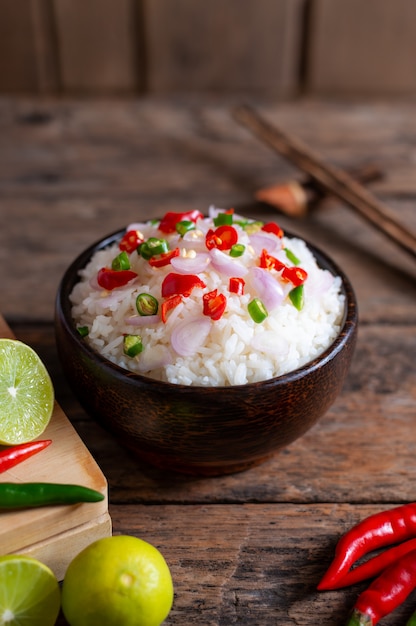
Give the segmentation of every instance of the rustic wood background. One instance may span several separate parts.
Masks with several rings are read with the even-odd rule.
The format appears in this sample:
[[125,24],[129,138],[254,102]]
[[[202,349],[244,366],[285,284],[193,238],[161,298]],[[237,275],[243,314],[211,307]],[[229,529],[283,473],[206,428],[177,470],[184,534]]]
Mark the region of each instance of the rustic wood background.
[[0,0],[0,93],[109,95],[208,92],[228,93],[243,92],[288,97],[305,94],[319,95],[413,95],[416,91],[416,3],[412,0],[213,0],[202,0]]

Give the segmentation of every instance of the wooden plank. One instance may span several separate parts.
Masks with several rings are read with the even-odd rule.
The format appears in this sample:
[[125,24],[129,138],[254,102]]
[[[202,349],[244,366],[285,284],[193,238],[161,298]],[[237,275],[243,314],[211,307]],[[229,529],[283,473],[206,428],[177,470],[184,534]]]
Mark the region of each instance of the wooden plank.
[[62,88],[64,92],[90,93],[123,93],[136,91],[141,83],[139,63],[138,21],[135,0],[62,0],[53,0],[54,6],[59,50]]
[[227,92],[242,90],[288,95],[297,91],[299,66],[303,0],[212,0],[208,3],[194,0],[144,0],[145,25],[147,34],[148,86],[150,92],[193,91],[205,91],[209,90]]
[[53,27],[52,17],[48,0],[0,0],[0,92],[28,92],[41,93],[55,91],[57,86],[56,50],[54,46]]
[[397,95],[416,93],[416,74],[413,61],[416,54],[416,41],[414,27],[416,16],[416,4],[407,0],[367,0],[363,2],[359,0],[313,0],[308,38],[309,42],[307,74],[306,79],[308,91],[314,94]]
[[[232,505],[213,503],[209,505],[169,506],[153,505],[129,506],[111,506],[111,513],[115,528],[139,537],[157,546],[164,556],[171,570],[175,588],[175,600],[166,624],[189,624],[207,626],[238,624],[254,624],[264,626],[309,626],[315,623],[325,626],[345,624],[359,592],[365,588],[365,584],[330,592],[318,592],[315,588],[333,557],[335,544],[341,534],[365,517],[381,510],[380,505],[323,504],[254,504]],[[415,596],[410,596],[392,615],[385,618],[382,623],[390,626],[404,624],[415,608]]]
[[[34,555],[41,560],[45,558],[54,563],[54,569],[61,575],[66,569],[71,557],[85,545],[97,537],[111,534],[111,521],[108,515],[108,505],[107,482],[102,472],[56,401],[52,417],[41,438],[51,439],[52,443],[46,450],[0,475],[0,482],[44,482],[69,483],[83,485],[100,491],[105,497],[101,502],[59,506],[51,506],[29,509],[2,511],[0,517],[0,555],[19,552]],[[13,333],[0,314],[0,337],[13,338]]]

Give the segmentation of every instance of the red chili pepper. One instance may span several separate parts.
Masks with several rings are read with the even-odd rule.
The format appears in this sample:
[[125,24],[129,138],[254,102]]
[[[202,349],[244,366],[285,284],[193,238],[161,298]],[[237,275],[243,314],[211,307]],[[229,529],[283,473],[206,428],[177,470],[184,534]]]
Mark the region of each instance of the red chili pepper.
[[374,626],[384,617],[396,609],[399,605],[403,603],[408,596],[416,588],[416,549],[403,556],[383,571],[379,577],[375,579],[367,589],[360,594],[354,606],[351,617],[346,626]]
[[229,290],[231,293],[235,293],[238,295],[242,295],[244,294],[245,282],[243,278],[237,277],[230,277],[229,282]]
[[134,230],[131,230],[126,232],[122,238],[119,243],[119,249],[128,253],[134,252],[137,248],[144,240],[140,235],[138,231]]
[[281,238],[284,236],[284,232],[278,224],[274,222],[270,222],[265,224],[264,224],[261,229],[262,230],[266,232],[272,233]]
[[287,280],[291,282],[294,286],[298,286],[304,283],[307,277],[307,272],[301,268],[296,266],[290,267],[285,266],[282,273],[282,277]]
[[153,267],[159,268],[167,265],[171,263],[172,258],[179,256],[180,252],[179,247],[174,249],[155,257],[151,257],[148,262]]
[[167,297],[178,294],[186,297],[189,296],[193,289],[197,287],[203,289],[206,285],[197,275],[189,274],[180,274],[171,272],[163,279],[161,290],[162,297]]
[[335,589],[353,585],[364,580],[377,577],[380,573],[394,562],[409,552],[416,549],[416,538],[414,538],[399,544],[371,558],[348,572],[339,582],[332,585],[330,589]]
[[346,576],[351,566],[360,558],[369,552],[394,543],[398,543],[415,536],[416,532],[416,503],[411,503],[374,514],[364,519],[343,535],[338,542],[335,551],[335,556],[331,564],[318,586],[319,590],[330,589]]
[[168,298],[162,303],[161,308],[161,318],[164,324],[167,320],[167,313],[172,310],[182,302],[182,296],[180,295],[175,295]]
[[97,277],[97,281],[100,287],[107,290],[111,291],[112,289],[126,285],[127,283],[137,276],[137,273],[130,270],[114,270],[107,268],[101,268],[98,272]]
[[224,294],[218,292],[216,288],[214,290],[203,295],[203,314],[209,317],[215,321],[220,319],[225,311],[227,303],[227,300]]
[[221,250],[229,250],[232,246],[236,244],[238,240],[238,234],[236,230],[233,226],[227,225],[222,225],[214,230],[213,229],[209,229],[206,235],[206,246],[208,249],[217,248]]
[[273,269],[279,271],[286,267],[284,263],[279,260],[268,253],[266,249],[263,249],[260,258],[260,267],[270,270]]
[[196,223],[197,220],[204,218],[201,212],[197,210],[193,210],[186,212],[167,212],[162,219],[159,224],[158,229],[165,233],[171,233],[176,231],[176,225],[178,222],[187,220]]
[[0,452],[0,473],[4,472],[20,463],[49,446],[53,441],[49,439],[47,440],[39,440],[21,444],[5,449]]

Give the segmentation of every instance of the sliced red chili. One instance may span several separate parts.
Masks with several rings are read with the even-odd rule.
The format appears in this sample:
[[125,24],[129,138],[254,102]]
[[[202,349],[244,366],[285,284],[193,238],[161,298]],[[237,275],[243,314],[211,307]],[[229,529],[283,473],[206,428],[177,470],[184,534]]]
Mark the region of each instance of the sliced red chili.
[[162,303],[161,308],[161,318],[164,324],[167,320],[167,315],[169,311],[170,311],[180,304],[182,301],[182,296],[180,295],[175,295],[168,298]]
[[188,297],[194,288],[203,288],[207,285],[196,275],[190,274],[180,274],[171,272],[163,279],[161,290],[162,297],[167,297],[178,294]]
[[97,281],[100,287],[110,291],[115,288],[123,286],[130,282],[133,278],[137,277],[137,273],[131,270],[115,270],[108,268],[104,267],[99,270],[97,276]]
[[140,233],[136,230],[127,231],[120,241],[119,244],[119,249],[128,253],[134,252],[137,248],[144,240]]
[[266,232],[272,233],[281,238],[284,236],[284,232],[280,226],[276,223],[275,222],[271,222],[264,224],[260,229]]
[[285,264],[279,260],[275,257],[269,254],[266,249],[263,249],[260,258],[260,267],[269,270],[274,269],[279,271],[285,268]]
[[229,282],[229,290],[231,293],[235,293],[238,295],[242,295],[244,294],[245,282],[243,278],[239,277],[230,277]]
[[149,264],[153,267],[159,268],[167,265],[171,263],[172,258],[179,256],[180,252],[179,247],[174,249],[155,257],[151,257],[149,260]]
[[202,212],[195,210],[186,212],[167,212],[161,220],[158,227],[159,230],[165,233],[171,233],[176,231],[176,223],[187,220],[195,223],[199,219],[203,218]]
[[224,294],[218,292],[216,288],[214,290],[203,295],[203,314],[209,317],[215,321],[220,319],[225,311],[227,303],[227,300]]
[[282,275],[283,278],[291,282],[294,286],[298,286],[303,284],[307,277],[307,272],[299,267],[289,267],[285,266],[283,270]]

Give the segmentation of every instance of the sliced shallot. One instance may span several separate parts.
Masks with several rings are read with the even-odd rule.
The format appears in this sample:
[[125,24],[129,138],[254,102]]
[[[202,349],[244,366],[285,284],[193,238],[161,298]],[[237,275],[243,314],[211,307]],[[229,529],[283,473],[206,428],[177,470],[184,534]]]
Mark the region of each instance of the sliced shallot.
[[251,267],[249,271],[249,279],[251,288],[261,300],[269,312],[273,310],[281,304],[284,298],[285,293],[280,283],[275,275],[271,274],[269,270],[263,269],[259,267]]
[[219,272],[224,275],[230,277],[232,276],[237,277],[242,277],[246,275],[248,271],[248,268],[227,254],[216,248],[212,248],[209,253],[213,267]]
[[171,336],[171,344],[176,353],[182,356],[186,357],[194,355],[198,349],[203,345],[209,333],[211,326],[211,320],[207,318],[197,317],[190,320],[184,320],[173,328]]
[[198,274],[206,270],[210,262],[210,258],[208,253],[203,252],[197,253],[193,257],[189,256],[178,256],[171,259],[171,265],[177,272],[185,274]]

